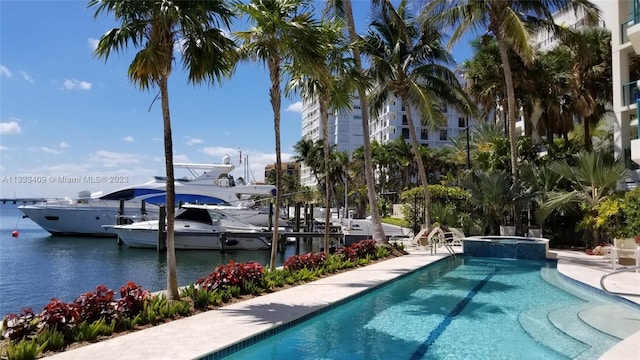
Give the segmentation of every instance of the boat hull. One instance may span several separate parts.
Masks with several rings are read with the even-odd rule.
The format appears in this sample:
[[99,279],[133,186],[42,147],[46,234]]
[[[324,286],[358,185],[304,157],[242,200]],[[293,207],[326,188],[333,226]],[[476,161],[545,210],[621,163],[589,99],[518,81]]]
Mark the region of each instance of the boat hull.
[[[179,250],[264,250],[270,249],[270,244],[264,236],[257,232],[241,233],[225,231],[224,237],[218,228],[196,223],[184,224],[178,222],[174,230],[174,249]],[[152,248],[156,249],[158,247],[159,237],[157,226],[157,222],[143,222],[134,224],[122,226],[112,226],[113,229],[124,245],[133,248]],[[221,241],[222,236],[225,240],[223,245]]]
[[[45,230],[54,235],[88,236],[101,237],[113,237],[117,235],[112,228],[106,225],[115,225],[119,216],[119,206],[117,202],[114,204],[108,204],[100,206],[88,204],[85,206],[80,204],[67,206],[41,205],[26,205],[19,208],[23,214],[29,218]],[[145,213],[138,207],[129,206],[125,208],[124,217],[134,221],[143,220],[147,218],[157,218],[157,210],[150,207],[145,209]]]

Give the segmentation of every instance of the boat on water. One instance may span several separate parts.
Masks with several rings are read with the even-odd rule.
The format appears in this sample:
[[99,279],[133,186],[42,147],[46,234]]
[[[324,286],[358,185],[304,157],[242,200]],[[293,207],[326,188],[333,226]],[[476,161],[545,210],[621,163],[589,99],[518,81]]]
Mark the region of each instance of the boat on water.
[[[228,216],[214,206],[185,204],[179,209],[174,219],[174,242],[176,250],[218,250],[225,249],[248,250],[266,250],[271,248],[271,244],[267,239],[267,232],[264,228],[243,222],[236,217]],[[151,248],[156,249],[158,243],[160,222],[155,220],[136,222],[131,224],[110,226],[125,245],[132,248]]]
[[[156,176],[151,182],[125,187],[106,194],[82,191],[76,199],[60,199],[44,201],[36,204],[18,206],[22,213],[44,229],[53,235],[94,236],[117,236],[112,227],[104,225],[116,225],[121,218],[120,223],[130,223],[158,218],[159,206],[166,203],[166,177]],[[229,174],[235,167],[226,155],[221,164],[204,164],[178,163],[174,164],[174,169],[186,169],[191,175],[175,179],[176,205],[184,203],[222,205],[232,208],[243,209],[238,215],[239,221],[246,217],[250,221],[249,215],[259,214],[259,210],[249,209],[245,206],[238,206],[252,196],[275,196],[275,186],[267,185],[246,184],[242,181],[235,182]],[[264,222],[264,216],[255,219]]]

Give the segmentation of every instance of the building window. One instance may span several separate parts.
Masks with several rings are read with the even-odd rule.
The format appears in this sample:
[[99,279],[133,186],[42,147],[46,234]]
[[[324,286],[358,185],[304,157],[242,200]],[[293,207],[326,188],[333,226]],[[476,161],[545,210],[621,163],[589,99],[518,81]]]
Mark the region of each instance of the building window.
[[465,128],[466,126],[466,121],[464,117],[459,117],[458,120],[458,127],[461,128]]
[[424,140],[428,140],[428,138],[429,130],[427,129],[421,129],[421,139]]
[[448,108],[446,103],[444,104],[442,104],[442,112],[444,113],[448,113]]
[[402,116],[402,125],[408,125],[408,122],[407,117],[404,113]]
[[408,128],[402,128],[402,135],[403,139],[410,139],[410,133]]
[[440,137],[439,137],[441,141],[445,141],[448,140],[448,133],[447,129],[440,129]]

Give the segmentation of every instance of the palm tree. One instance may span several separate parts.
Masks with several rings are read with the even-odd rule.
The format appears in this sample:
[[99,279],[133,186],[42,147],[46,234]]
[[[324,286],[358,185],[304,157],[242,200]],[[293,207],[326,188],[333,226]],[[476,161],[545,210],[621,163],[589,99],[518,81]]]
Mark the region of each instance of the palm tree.
[[560,9],[573,9],[575,13],[580,9],[590,23],[595,23],[599,20],[600,12],[598,8],[587,0],[488,0],[484,1],[466,0],[451,1],[447,0],[433,0],[424,7],[421,17],[424,21],[434,21],[438,24],[455,27],[449,42],[450,47],[459,40],[469,30],[485,30],[493,35],[498,43],[506,90],[509,134],[511,154],[511,173],[515,182],[518,178],[518,171],[517,164],[518,158],[515,128],[517,109],[511,65],[509,59],[509,53],[510,49],[520,56],[526,64],[531,64],[534,58],[534,52],[529,42],[530,38],[529,29],[531,25],[536,25],[538,29],[544,29],[553,35],[559,31],[559,27],[553,23],[552,11]]
[[327,255],[329,254],[329,235],[328,226],[331,216],[330,212],[332,193],[336,199],[334,183],[330,178],[332,165],[332,154],[330,149],[329,132],[329,111],[343,112],[351,109],[351,103],[354,88],[352,79],[356,79],[358,74],[353,71],[351,59],[343,57],[347,49],[343,36],[342,25],[338,18],[330,22],[323,22],[323,33],[325,37],[324,58],[326,58],[325,66],[319,66],[314,69],[292,66],[290,70],[293,76],[287,87],[287,93],[291,91],[300,91],[305,102],[318,101],[322,128],[324,168],[325,178],[324,182],[325,204],[326,208],[325,217],[324,250]]
[[111,14],[120,22],[120,27],[112,29],[101,37],[94,53],[99,58],[108,59],[112,51],[123,51],[130,45],[141,49],[136,55],[128,70],[129,79],[140,88],[146,90],[159,86],[164,128],[164,141],[166,176],[167,235],[166,239],[167,255],[167,300],[179,300],[174,240],[175,191],[173,164],[172,138],[169,105],[168,82],[173,66],[175,46],[181,45],[181,60],[184,67],[188,72],[188,81],[194,83],[209,81],[216,82],[231,74],[234,62],[233,55],[235,43],[224,35],[223,31],[218,28],[222,25],[228,29],[234,14],[224,1],[188,2],[177,2],[166,0],[144,1],[110,0],[90,0],[87,6],[96,8],[94,18],[102,13]]
[[[364,171],[365,175],[367,196],[372,225],[372,238],[379,243],[388,243],[381,220],[377,199],[370,138],[369,125],[369,103],[367,97],[367,88],[362,84],[358,84],[357,91],[359,98],[361,111],[363,138]],[[356,30],[352,7],[351,0],[331,0],[326,3],[325,11],[329,13],[333,12],[336,16],[344,19],[346,23],[350,42],[355,43],[359,38]],[[352,48],[354,65],[356,70],[360,75],[364,75],[361,59],[361,54],[359,48],[356,47]]]
[[429,191],[427,185],[427,177],[413,120],[412,107],[420,112],[422,126],[430,128],[445,121],[440,105],[445,102],[454,106],[462,112],[473,113],[471,103],[462,90],[454,73],[447,67],[453,64],[452,56],[441,45],[442,37],[436,29],[425,23],[420,28],[408,11],[407,1],[403,0],[399,5],[397,11],[392,7],[381,7],[367,35],[363,40],[363,51],[367,56],[371,65],[367,72],[378,84],[370,94],[375,114],[379,114],[390,96],[392,95],[401,99],[407,118],[413,152],[418,166],[419,178],[423,186],[425,205],[425,226],[431,226],[428,210],[429,206]]
[[[276,191],[275,206],[279,210],[281,203],[281,187],[282,169],[280,131],[281,104],[282,92],[281,86],[282,78],[285,74],[285,67],[295,63],[297,67],[306,67],[310,69],[316,69],[324,65],[324,38],[318,22],[309,8],[307,0],[253,0],[245,4],[241,3],[237,5],[241,13],[247,16],[252,28],[248,30],[236,32],[237,37],[241,43],[240,54],[242,59],[262,62],[268,68],[271,84],[269,92],[274,118],[275,146],[276,158]],[[278,232],[278,217],[276,217],[273,233],[270,263],[270,269],[274,270],[276,266],[277,245],[279,237]]]
[[574,156],[574,166],[565,159],[553,162],[549,166],[550,170],[559,175],[569,184],[569,190],[559,189],[548,193],[541,207],[541,220],[557,209],[572,210],[583,210],[585,214],[582,224],[592,230],[593,238],[596,243],[600,243],[600,236],[594,225],[593,220],[598,214],[597,207],[615,192],[617,183],[625,177],[627,173],[624,163],[603,152],[588,152],[584,150]]
[[592,148],[591,130],[595,128],[600,118],[608,112],[607,107],[613,101],[612,78],[611,51],[611,35],[609,29],[599,28],[593,28],[578,32],[567,32],[562,41],[562,45],[568,47],[572,54],[572,66],[570,70],[571,78],[571,95],[572,102],[570,106],[576,115],[581,119],[583,124],[585,149],[590,152]]
[[320,178],[319,176],[322,171],[323,165],[322,167],[323,155],[322,150],[324,145],[322,140],[315,142],[313,140],[304,138],[295,143],[293,149],[296,153],[293,158],[295,162],[304,164],[311,172],[315,178],[317,183],[320,183]]

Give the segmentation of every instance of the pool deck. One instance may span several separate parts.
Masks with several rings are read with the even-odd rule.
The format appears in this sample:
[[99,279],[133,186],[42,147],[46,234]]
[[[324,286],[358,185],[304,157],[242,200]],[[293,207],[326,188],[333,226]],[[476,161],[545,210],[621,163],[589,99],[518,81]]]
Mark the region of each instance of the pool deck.
[[[443,248],[433,255],[424,249],[408,246],[409,254],[323,278],[319,280],[236,303],[221,308],[113,338],[54,355],[48,358],[59,360],[72,359],[112,360],[117,359],[197,359],[263,332],[311,313],[326,306],[408,273],[447,256]],[[611,271],[611,265],[599,256],[588,256],[578,252],[566,251],[555,251],[558,255],[558,269],[562,274],[599,289],[601,276]],[[636,332],[608,351],[601,359],[640,359],[640,332]],[[640,293],[640,273],[624,273],[609,278],[605,284],[610,291]],[[627,297],[632,301],[640,304],[640,297]]]

